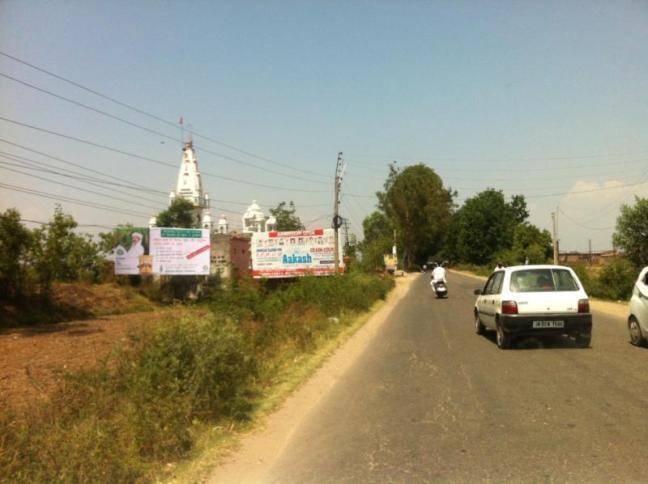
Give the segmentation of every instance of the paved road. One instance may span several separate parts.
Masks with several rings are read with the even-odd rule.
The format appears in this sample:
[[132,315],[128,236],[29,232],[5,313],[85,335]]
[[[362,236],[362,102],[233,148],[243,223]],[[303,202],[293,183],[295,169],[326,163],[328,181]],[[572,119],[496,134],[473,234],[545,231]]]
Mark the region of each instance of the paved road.
[[420,277],[395,309],[388,322],[367,351],[311,412],[294,434],[286,449],[272,468],[267,480],[277,482],[340,482],[521,480],[548,481],[648,481],[648,350],[630,346],[622,320],[595,313],[592,348],[576,349],[567,338],[557,338],[545,344],[530,339],[507,351],[498,350],[492,338],[475,335],[472,323],[473,289],[481,284],[474,279],[452,273],[449,278],[449,300],[433,300],[425,277]]

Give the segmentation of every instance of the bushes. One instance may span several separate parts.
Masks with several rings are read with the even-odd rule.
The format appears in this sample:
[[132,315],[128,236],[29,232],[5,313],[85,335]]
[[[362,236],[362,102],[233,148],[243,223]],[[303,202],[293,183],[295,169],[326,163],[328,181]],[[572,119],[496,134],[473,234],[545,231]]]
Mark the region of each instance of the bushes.
[[[155,329],[132,336],[130,345],[116,352],[100,367],[68,375],[59,391],[45,404],[20,417],[0,414],[0,479],[22,482],[47,481],[99,482],[153,480],[161,464],[181,458],[191,450],[203,428],[249,419],[261,393],[277,382],[280,369],[293,365],[297,358],[317,345],[320,341],[338,333],[352,318],[344,317],[342,313],[366,310],[378,298],[384,297],[394,282],[363,274],[350,274],[339,277],[305,278],[288,283],[257,283],[245,280],[228,292],[218,288],[214,294],[213,314],[201,319],[187,317],[163,322]],[[342,316],[335,320],[328,318],[334,315]]]
[[626,300],[630,297],[635,282],[638,276],[638,271],[631,262],[626,259],[618,258],[604,266],[601,271],[595,285],[595,290],[596,296],[611,299],[622,300]]
[[152,463],[177,458],[190,449],[195,438],[192,431],[197,422],[212,422],[226,418],[243,419],[250,411],[257,374],[257,365],[241,330],[215,317],[200,320],[188,319],[167,322],[153,333],[141,335],[133,340],[133,347],[119,352],[101,367],[69,375],[50,403],[19,420],[4,418],[0,422],[0,467],[2,474],[18,481],[131,481],[145,473]]

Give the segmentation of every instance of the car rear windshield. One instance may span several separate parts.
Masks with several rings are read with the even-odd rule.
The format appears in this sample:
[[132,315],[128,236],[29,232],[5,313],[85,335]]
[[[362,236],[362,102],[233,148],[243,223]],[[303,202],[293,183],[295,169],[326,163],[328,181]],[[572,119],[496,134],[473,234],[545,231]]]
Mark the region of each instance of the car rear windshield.
[[564,291],[576,291],[580,288],[572,275],[568,270],[560,269],[529,269],[516,271],[511,274],[510,288],[511,292],[541,292]]

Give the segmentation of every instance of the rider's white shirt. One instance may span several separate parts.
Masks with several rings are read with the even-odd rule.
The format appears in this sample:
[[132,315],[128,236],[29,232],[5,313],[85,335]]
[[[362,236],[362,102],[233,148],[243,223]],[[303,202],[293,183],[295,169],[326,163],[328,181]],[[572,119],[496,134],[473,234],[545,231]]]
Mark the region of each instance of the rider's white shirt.
[[446,270],[442,267],[437,267],[433,269],[432,274],[432,279],[433,281],[437,281],[441,280],[445,282],[446,280]]

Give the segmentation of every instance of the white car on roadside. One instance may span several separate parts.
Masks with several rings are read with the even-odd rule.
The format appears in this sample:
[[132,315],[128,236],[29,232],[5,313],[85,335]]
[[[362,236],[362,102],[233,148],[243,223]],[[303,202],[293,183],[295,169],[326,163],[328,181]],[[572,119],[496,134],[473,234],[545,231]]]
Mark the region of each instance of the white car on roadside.
[[592,323],[588,297],[576,274],[571,268],[557,265],[524,265],[503,268],[493,272],[482,289],[474,290],[478,297],[474,307],[475,329],[478,334],[483,334],[487,329],[496,331],[497,346],[502,349],[509,348],[517,337],[535,337],[554,334],[564,334],[574,337],[577,345],[581,347],[588,347],[591,341]]
[[648,340],[648,267],[645,267],[641,272],[633,289],[633,293],[630,301],[628,323],[631,343],[638,346],[644,346]]

